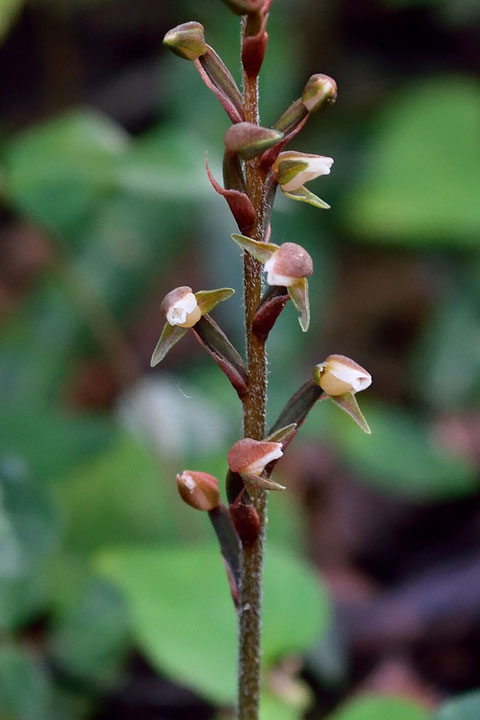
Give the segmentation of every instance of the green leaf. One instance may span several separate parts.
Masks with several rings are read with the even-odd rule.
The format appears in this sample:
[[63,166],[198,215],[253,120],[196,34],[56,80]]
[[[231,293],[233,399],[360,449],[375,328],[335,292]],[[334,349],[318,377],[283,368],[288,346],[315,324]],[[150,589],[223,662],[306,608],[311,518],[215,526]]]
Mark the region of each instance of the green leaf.
[[40,667],[29,654],[12,644],[6,644],[0,647],[0,712],[2,718],[11,718],[15,720],[49,720],[50,715],[49,706],[49,700],[50,690],[47,679]]
[[330,209],[330,205],[318,197],[307,189],[307,188],[303,186],[293,191],[285,191],[282,187],[281,189],[285,196],[291,199],[307,203],[311,205],[320,209]]
[[472,720],[480,716],[480,690],[461,695],[446,702],[433,716],[430,720]]
[[377,132],[369,146],[368,168],[359,179],[357,186],[349,190],[346,219],[349,230],[367,241],[421,245],[440,241],[453,246],[478,246],[478,228],[480,224],[480,173],[480,144],[478,140],[478,118],[480,114],[480,86],[477,81],[464,77],[443,77],[439,80],[417,81],[395,96],[383,116],[379,118]]
[[198,525],[195,517],[179,503],[174,480],[175,472],[163,459],[161,463],[151,450],[127,435],[120,434],[110,449],[102,455],[82,464],[66,478],[57,491],[57,497],[64,514],[67,532],[66,549],[85,554],[101,546],[137,542],[174,541],[178,536],[177,523],[183,522],[188,513],[189,529],[193,532]]
[[52,624],[49,642],[49,654],[57,666],[77,681],[87,682],[96,690],[108,688],[116,678],[128,648],[128,615],[124,600],[116,589],[102,580],[93,580],[73,605],[69,606]]
[[[111,551],[100,556],[98,564],[100,571],[120,587],[124,593],[130,608],[134,632],[142,650],[161,671],[216,703],[230,704],[234,702],[236,694],[236,619],[223,566],[217,549],[213,547],[187,546],[183,548]],[[327,597],[314,572],[302,562],[270,547],[265,567],[264,624],[263,646],[265,669],[285,654],[303,652],[325,629],[330,616],[330,607]]]
[[[50,490],[34,482],[28,474],[24,464],[12,461],[0,463],[0,548],[0,574],[22,576],[33,570],[43,558],[47,556],[55,547],[59,538],[60,522],[59,514]],[[16,560],[10,573],[6,572],[5,564],[10,559]],[[10,543],[4,544],[9,537]]]
[[187,328],[183,328],[178,326],[173,326],[166,322],[164,326],[160,337],[154,350],[150,361],[150,365],[152,368],[161,362],[169,351],[187,332]]
[[387,720],[428,720],[428,714],[424,709],[410,701],[399,698],[391,697],[370,697],[366,696],[360,699],[355,699],[347,703],[341,708],[328,717],[328,720]]
[[346,423],[342,417],[330,415],[329,429],[332,440],[337,446],[342,459],[353,466],[360,477],[383,490],[402,495],[418,500],[427,499],[431,500],[465,496],[478,491],[478,481],[472,464],[464,457],[454,455],[436,442],[426,426],[405,413],[378,406],[368,406],[367,414],[372,431],[371,437],[366,438],[350,423]]
[[115,162],[127,149],[129,140],[124,131],[112,121],[97,113],[90,111],[75,111],[46,122],[16,136],[6,148],[4,174],[5,191],[16,207],[52,231],[67,232],[77,225],[103,199],[101,195],[115,187]]

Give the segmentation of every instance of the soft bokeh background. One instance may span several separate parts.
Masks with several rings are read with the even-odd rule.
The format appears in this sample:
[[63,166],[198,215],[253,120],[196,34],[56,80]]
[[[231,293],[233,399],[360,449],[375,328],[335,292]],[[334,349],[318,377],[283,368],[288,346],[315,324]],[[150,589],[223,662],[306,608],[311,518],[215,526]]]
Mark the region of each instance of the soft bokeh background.
[[[160,300],[170,288],[187,283],[196,289],[240,285],[241,259],[228,234],[235,229],[223,200],[210,189],[204,173],[204,151],[217,178],[221,176],[222,137],[229,122],[190,64],[162,50],[162,34],[181,21],[198,18],[207,27],[207,37],[238,77],[238,21],[219,0],[0,0],[1,179],[0,234],[0,719],[8,720],[142,720],[211,717],[234,698],[235,628],[225,577],[206,517],[180,504],[173,475],[186,466],[224,476],[224,451],[240,434],[240,409],[229,384],[189,335],[154,372],[147,365],[161,328]],[[478,0],[274,0],[270,23],[270,42],[261,82],[262,123],[272,124],[314,71],[331,74],[340,86],[337,106],[311,119],[293,148],[335,157],[334,172],[311,187],[333,206],[327,213],[278,197],[273,220],[273,240],[301,242],[314,257],[312,329],[303,337],[292,307],[286,309],[270,339],[270,421],[320,360],[333,351],[349,355],[371,371],[375,384],[359,399],[374,433],[367,438],[336,407],[316,407],[278,470],[289,491],[272,499],[266,589],[264,720],[320,719],[351,720],[472,720],[480,716],[479,694],[442,706],[446,700],[480,687],[480,411],[480,5]],[[215,316],[241,348],[241,294],[216,309]]]

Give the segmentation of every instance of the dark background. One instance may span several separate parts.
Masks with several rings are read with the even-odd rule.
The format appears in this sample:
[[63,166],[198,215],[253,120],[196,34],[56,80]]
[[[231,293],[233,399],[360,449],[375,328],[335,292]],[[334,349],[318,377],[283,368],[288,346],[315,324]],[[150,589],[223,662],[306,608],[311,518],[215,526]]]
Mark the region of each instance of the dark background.
[[[9,0],[0,5],[0,149],[0,310],[2,341],[0,356],[0,719],[9,720],[213,717],[213,707],[225,702],[165,651],[161,628],[147,621],[126,578],[132,551],[188,552],[211,537],[205,517],[179,505],[173,483],[174,474],[186,466],[224,476],[224,452],[240,433],[240,410],[228,384],[189,335],[154,372],[148,358],[161,331],[160,300],[174,286],[241,288],[239,252],[228,236],[235,229],[224,203],[210,188],[204,172],[204,152],[218,180],[227,119],[190,64],[169,54],[160,44],[166,30],[192,18],[204,23],[207,37],[239,80],[238,21],[219,0],[165,2],[148,0],[37,0],[25,3]],[[270,340],[270,421],[320,360],[335,352],[350,356],[373,373],[373,385],[359,400],[374,433],[368,438],[335,408],[316,408],[278,470],[289,487],[284,497],[272,500],[271,541],[317,567],[336,606],[320,637],[284,649],[269,665],[272,707],[265,709],[265,720],[334,717],[339,720],[424,719],[447,698],[480,687],[480,507],[478,491],[480,452],[480,192],[480,6],[476,0],[274,1],[269,24],[270,41],[261,81],[262,123],[271,125],[316,71],[333,76],[339,89],[337,105],[311,119],[291,147],[336,158],[332,173],[310,187],[333,206],[328,213],[278,197],[273,218],[272,240],[301,242],[313,256],[315,271],[311,284],[312,324],[308,335],[301,335],[293,309],[287,306]],[[243,347],[239,293],[214,313],[237,345]],[[367,693],[374,699],[368,709],[337,710],[346,699]],[[205,622],[200,602],[198,619],[188,616],[177,645],[188,644],[192,625]],[[290,586],[293,618],[309,611]],[[404,698],[391,705],[374,705],[384,696]],[[171,606],[182,603],[175,586]],[[159,596],[168,597],[167,579]]]

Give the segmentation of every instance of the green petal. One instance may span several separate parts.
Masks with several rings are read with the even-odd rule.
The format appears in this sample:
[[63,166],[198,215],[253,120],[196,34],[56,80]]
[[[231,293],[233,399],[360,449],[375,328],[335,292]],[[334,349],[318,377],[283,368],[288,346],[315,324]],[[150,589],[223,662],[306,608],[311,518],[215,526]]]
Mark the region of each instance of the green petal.
[[198,305],[201,311],[202,315],[204,315],[209,312],[221,302],[227,299],[233,295],[235,291],[231,288],[222,288],[208,291],[199,291],[195,293]]
[[150,366],[154,367],[161,362],[169,351],[187,332],[187,328],[183,328],[178,326],[172,326],[167,322],[164,327],[161,335],[152,355]]
[[308,289],[308,282],[306,278],[303,278],[287,288],[290,297],[295,307],[299,313],[299,322],[303,332],[307,332],[310,322],[310,311]]
[[252,474],[242,474],[242,478],[248,485],[248,483],[265,490],[284,491],[286,487],[274,481],[262,477],[258,475]]
[[329,396],[333,401],[352,418],[363,431],[368,434],[372,434],[370,428],[364,416],[359,407],[355,396],[351,393],[347,393],[337,396]]
[[304,186],[302,186],[296,190],[289,192],[285,191],[282,187],[282,192],[288,197],[294,200],[307,203],[315,207],[322,209],[329,209],[330,207],[327,203],[312,193]]
[[270,258],[279,248],[279,246],[272,243],[257,242],[253,239],[243,235],[234,233],[231,238],[241,247],[248,252],[257,260],[263,264],[267,262]]

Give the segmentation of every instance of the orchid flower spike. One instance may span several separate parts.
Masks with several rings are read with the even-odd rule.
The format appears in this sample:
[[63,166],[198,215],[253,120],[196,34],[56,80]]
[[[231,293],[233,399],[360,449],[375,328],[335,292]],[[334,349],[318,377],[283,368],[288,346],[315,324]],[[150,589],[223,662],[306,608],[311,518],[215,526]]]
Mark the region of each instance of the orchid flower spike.
[[235,291],[230,288],[224,288],[208,291],[199,291],[194,293],[189,286],[180,286],[167,294],[161,303],[161,307],[165,315],[166,321],[159,340],[153,353],[150,364],[152,368],[159,363],[173,346],[181,339],[188,329],[194,327],[197,322],[220,302],[229,298]]
[[323,156],[290,151],[280,153],[273,166],[273,171],[283,193],[288,197],[295,200],[308,203],[322,209],[329,209],[329,205],[305,188],[304,184],[320,176],[330,174],[331,168],[334,162],[332,158]]
[[330,355],[324,362],[317,365],[314,370],[314,380],[327,394],[333,397],[349,393],[354,394],[367,388],[371,385],[372,379],[370,374],[362,367],[352,360],[342,355]]
[[232,237],[238,245],[248,252],[260,262],[264,264],[264,269],[267,274],[267,281],[270,285],[274,285],[286,287],[289,295],[295,307],[299,313],[299,323],[304,332],[308,329],[310,320],[310,313],[308,291],[308,278],[313,272],[313,264],[311,256],[303,247],[295,243],[286,242],[279,246],[273,243],[258,242],[246,236],[233,233]]
[[263,476],[265,468],[269,463],[280,458],[283,454],[281,442],[259,441],[249,438],[243,438],[235,443],[230,449],[227,455],[227,461],[231,471],[239,474],[245,482],[250,483],[263,489],[278,490],[285,490],[284,486],[278,484]]

